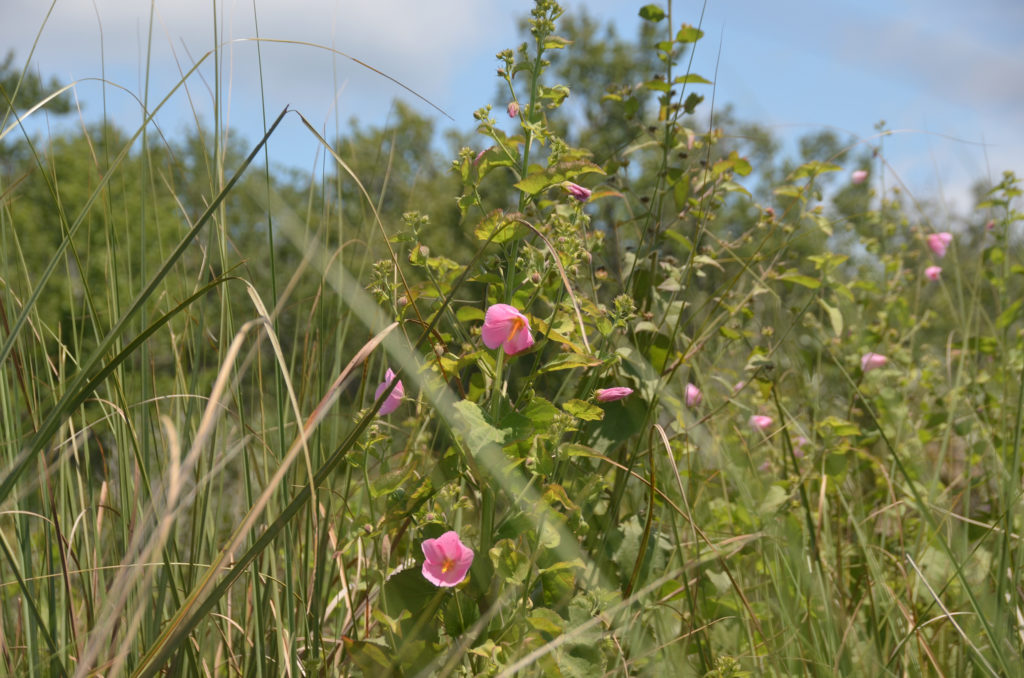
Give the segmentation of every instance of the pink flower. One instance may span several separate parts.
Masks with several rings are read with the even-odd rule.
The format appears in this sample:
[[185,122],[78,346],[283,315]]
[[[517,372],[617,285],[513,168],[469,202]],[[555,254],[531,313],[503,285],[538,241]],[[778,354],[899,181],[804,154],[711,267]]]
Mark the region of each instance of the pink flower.
[[764,432],[768,430],[774,423],[774,421],[772,417],[765,415],[753,415],[749,421],[751,427],[759,431]]
[[952,234],[947,232],[940,232],[931,234],[927,236],[927,242],[928,246],[937,257],[941,258],[945,256],[948,247],[951,243],[953,238]]
[[514,307],[507,304],[499,303],[491,306],[487,309],[481,333],[484,343],[490,350],[503,346],[505,353],[509,355],[513,355],[529,349],[534,343],[529,324],[528,319]]
[[474,552],[463,544],[455,531],[448,531],[436,539],[425,539],[421,545],[425,560],[422,567],[422,574],[429,581],[439,587],[453,587],[464,580],[473,561]]
[[996,225],[994,220],[990,219],[991,220],[987,221],[985,226],[986,230],[991,231],[995,229],[995,225]]
[[888,362],[888,358],[886,356],[872,352],[868,352],[862,356],[861,361],[862,371],[866,373],[870,371],[883,366]]
[[866,180],[868,176],[868,172],[864,170],[856,170],[851,173],[851,181],[855,184],[861,184]]
[[[404,396],[404,387],[400,379],[397,384],[385,400],[378,411],[378,415],[386,415],[391,413],[397,409],[401,402]],[[374,400],[378,400],[395,378],[394,372],[390,368],[386,370],[385,379],[377,388],[375,392]]]
[[746,387],[747,383],[744,379],[740,381],[736,382],[732,389],[733,394],[739,393],[741,391]]
[[805,456],[805,453],[803,447],[809,442],[806,437],[802,436],[798,436],[795,441],[793,448],[793,456],[796,458],[801,458]]
[[507,104],[507,113],[510,118],[517,118],[519,114],[520,110],[520,106],[518,102],[513,100]]
[[691,383],[688,383],[685,390],[685,403],[688,408],[694,408],[700,405],[703,395],[700,389],[695,385]]
[[927,278],[931,281],[938,281],[942,272],[942,268],[938,266],[930,266],[925,269],[924,273]]
[[633,389],[626,387],[613,387],[611,388],[595,390],[595,397],[597,401],[602,403],[615,401],[623,399],[627,397],[633,393]]
[[562,184],[563,186],[571,196],[580,202],[586,202],[591,197],[592,191],[572,182],[567,181]]

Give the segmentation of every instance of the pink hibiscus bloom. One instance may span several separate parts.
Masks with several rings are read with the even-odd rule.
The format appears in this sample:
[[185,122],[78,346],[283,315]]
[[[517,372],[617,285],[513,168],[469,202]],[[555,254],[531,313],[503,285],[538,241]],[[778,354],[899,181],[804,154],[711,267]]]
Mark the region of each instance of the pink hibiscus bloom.
[[953,239],[952,234],[947,232],[940,232],[938,233],[933,233],[927,236],[927,242],[928,246],[938,258],[944,257],[949,246]]
[[515,355],[530,348],[534,343],[530,328],[528,319],[514,307],[507,304],[498,303],[491,306],[487,309],[481,333],[484,344],[491,350],[502,346],[506,354]]
[[456,531],[448,531],[436,539],[425,539],[421,545],[425,560],[422,567],[422,574],[429,581],[439,587],[453,587],[464,580],[473,561],[474,552],[462,543]]
[[931,281],[938,281],[942,272],[942,268],[938,266],[930,266],[925,269],[924,273],[927,278]]

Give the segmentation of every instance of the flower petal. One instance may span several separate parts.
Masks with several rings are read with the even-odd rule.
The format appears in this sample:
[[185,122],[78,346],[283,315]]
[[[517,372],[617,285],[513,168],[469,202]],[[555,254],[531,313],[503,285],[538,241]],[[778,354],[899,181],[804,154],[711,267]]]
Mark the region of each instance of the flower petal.
[[519,329],[504,342],[504,349],[507,355],[514,355],[522,352],[530,348],[535,342],[527,321],[524,326]]
[[438,562],[443,561],[444,556],[442,551],[439,548],[436,539],[428,538],[421,543],[421,549],[425,557],[428,562]]
[[511,305],[498,303],[491,306],[487,309],[481,333],[485,346],[490,349],[495,349],[502,345],[508,337],[512,322],[521,314]]

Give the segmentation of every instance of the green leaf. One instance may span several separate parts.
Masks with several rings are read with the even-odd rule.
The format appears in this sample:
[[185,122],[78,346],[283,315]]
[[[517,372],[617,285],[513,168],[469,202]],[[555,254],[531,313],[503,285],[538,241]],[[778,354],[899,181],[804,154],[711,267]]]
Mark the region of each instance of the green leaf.
[[567,569],[576,570],[582,572],[586,570],[586,565],[580,558],[576,558],[570,561],[560,561],[540,569],[541,573],[553,572]]
[[451,638],[458,638],[479,619],[480,613],[477,603],[470,595],[455,595],[450,597],[443,610],[442,619],[446,634]]
[[786,185],[775,188],[773,191],[773,195],[782,196],[800,199],[804,199],[804,190],[792,185]]
[[357,641],[345,638],[345,647],[346,651],[356,665],[361,668],[365,675],[386,675],[393,668],[390,656],[392,652],[390,648],[372,641]]
[[370,492],[372,497],[376,498],[394,491],[400,487],[411,473],[411,469],[407,468],[399,468],[377,477],[370,485]]
[[561,635],[565,621],[555,612],[547,608],[535,608],[527,617],[527,621],[534,629],[555,636]]
[[620,538],[612,558],[618,566],[624,582],[627,581],[639,556],[639,551],[643,533],[643,527],[638,516],[634,514],[620,524],[617,533]]
[[550,505],[557,503],[561,504],[567,511],[573,511],[578,510],[578,506],[571,500],[563,487],[557,484],[550,484],[546,486],[544,493],[544,499]]
[[680,43],[693,43],[704,37],[704,32],[697,28],[687,24],[683,24],[676,36],[676,41]]
[[540,373],[545,373],[562,370],[587,367],[593,367],[601,364],[603,362],[596,357],[573,353],[563,353],[555,357],[540,369]]
[[817,427],[819,431],[827,429],[830,429],[833,434],[839,436],[852,436],[861,434],[858,426],[848,421],[832,415],[818,422]]
[[457,419],[461,425],[459,431],[473,455],[477,456],[482,449],[491,444],[502,445],[505,439],[505,434],[488,423],[478,405],[470,401],[462,400],[453,405],[457,415]]
[[511,219],[501,209],[496,209],[487,215],[474,229],[474,233],[479,240],[484,241],[489,240],[494,243],[503,243],[522,238],[526,233],[525,228]]
[[652,79],[643,83],[643,88],[655,91],[667,92],[672,88],[669,84],[663,80],[659,79]]
[[843,168],[836,164],[817,161],[810,161],[798,167],[790,177],[794,180],[801,178],[811,177],[830,172],[839,171]]
[[711,81],[697,74],[690,73],[685,75],[679,76],[673,80],[673,84],[713,84]]
[[456,313],[456,318],[461,322],[465,323],[477,320],[482,321],[485,317],[485,312],[480,307],[469,305],[464,305],[459,307]]
[[601,408],[594,404],[577,399],[571,399],[562,405],[563,409],[570,414],[580,419],[590,421],[600,421],[604,416],[604,412]]
[[545,173],[535,173],[529,175],[515,184],[514,185],[516,188],[530,195],[534,195],[540,192],[554,183],[551,178]]
[[713,167],[713,174],[717,176],[727,171],[731,171],[742,176],[746,176],[751,173],[752,167],[749,162],[744,158],[740,157],[736,151],[732,151],[727,157],[716,162]]
[[528,576],[530,564],[513,541],[509,539],[500,539],[490,550],[488,554],[493,565],[496,574],[506,582],[515,585],[522,584]]
[[528,418],[536,427],[541,428],[547,427],[551,424],[558,413],[558,409],[551,403],[545,399],[536,395],[523,410],[522,414]]
[[742,335],[734,330],[721,325],[718,329],[719,333],[726,338],[732,340],[737,340],[742,338]]
[[798,284],[813,290],[819,288],[821,283],[818,279],[800,273],[795,269],[791,269],[777,276],[779,280]]
[[1018,300],[1005,309],[996,319],[996,325],[997,329],[1004,329],[1014,322],[1018,315],[1024,299],[1018,299]]
[[427,651],[427,646],[421,647],[415,641],[426,641],[431,644],[437,641],[439,628],[434,620],[443,597],[444,593],[424,578],[418,567],[414,567],[394,574],[385,581],[381,590],[382,608],[385,615],[398,622],[399,634],[402,638],[402,644],[400,648],[400,661],[404,664]]
[[561,49],[569,45],[573,44],[573,41],[561,36],[554,35],[550,35],[545,38],[543,45],[544,49]]
[[425,579],[417,568],[410,568],[394,574],[385,581],[382,591],[383,611],[392,618],[399,618],[403,611],[408,611],[414,616],[425,609],[437,591],[437,587]]
[[834,477],[841,476],[846,470],[849,460],[849,455],[845,451],[837,453],[829,453],[825,456],[823,468],[826,475]]
[[662,234],[666,237],[677,242],[684,247],[686,252],[693,251],[693,245],[689,238],[684,235],[673,230],[667,230]]
[[767,519],[772,517],[777,511],[782,506],[788,501],[789,494],[785,489],[777,484],[773,484],[770,488],[758,507],[758,513],[762,519]]
[[639,16],[645,20],[655,23],[659,22],[666,17],[666,13],[657,5],[653,4],[649,4],[639,9]]
[[834,333],[837,337],[841,336],[843,329],[843,317],[839,309],[830,305],[821,299],[819,297],[818,302],[827,313]]

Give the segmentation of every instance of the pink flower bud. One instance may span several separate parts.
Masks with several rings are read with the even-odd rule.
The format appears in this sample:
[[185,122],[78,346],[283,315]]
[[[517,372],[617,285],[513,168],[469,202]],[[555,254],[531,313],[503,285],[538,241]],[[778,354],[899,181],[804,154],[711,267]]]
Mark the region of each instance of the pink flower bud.
[[633,389],[626,387],[612,387],[605,389],[599,389],[595,391],[595,397],[598,402],[606,403],[623,399],[627,397],[633,393]]
[[519,114],[520,110],[520,106],[517,101],[513,100],[507,104],[507,113],[510,118],[517,118]]
[[[404,396],[404,386],[400,379],[397,384],[387,397],[378,411],[378,415],[388,415],[398,408]],[[374,397],[375,400],[379,399],[384,392],[395,379],[395,374],[390,368],[386,370],[385,379],[376,389]]]
[[572,182],[563,182],[564,189],[565,188],[571,196],[580,202],[586,202],[591,197],[592,191]]
[[685,402],[687,407],[692,409],[700,405],[703,395],[700,389],[695,385],[691,383],[688,383],[685,389]]
[[888,362],[888,358],[886,356],[872,352],[868,352],[862,356],[861,361],[862,371],[866,373],[872,370],[882,367]]
[[765,415],[753,415],[749,421],[751,427],[758,431],[765,432],[775,423],[772,417]]
[[866,180],[868,176],[868,172],[864,170],[856,170],[851,173],[851,181],[855,184],[861,184]]
[[925,276],[931,281],[938,281],[940,277],[942,270],[941,266],[934,266],[934,265],[926,268],[924,272]]
[[928,246],[937,257],[941,258],[945,256],[948,247],[951,243],[953,238],[952,234],[945,232],[941,232],[931,234],[927,236],[927,242]]
[[995,229],[995,222],[992,218],[985,224],[986,230],[991,231]]

